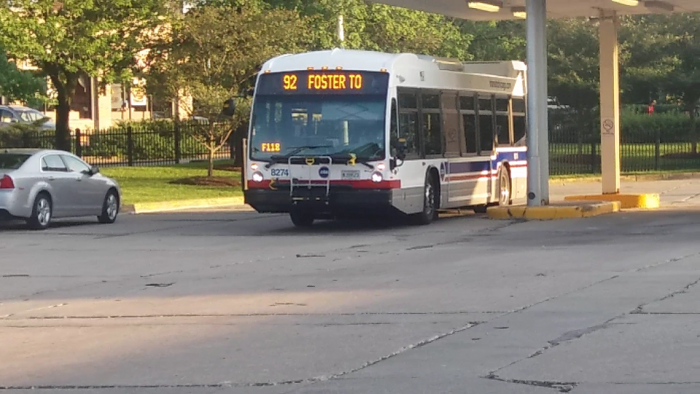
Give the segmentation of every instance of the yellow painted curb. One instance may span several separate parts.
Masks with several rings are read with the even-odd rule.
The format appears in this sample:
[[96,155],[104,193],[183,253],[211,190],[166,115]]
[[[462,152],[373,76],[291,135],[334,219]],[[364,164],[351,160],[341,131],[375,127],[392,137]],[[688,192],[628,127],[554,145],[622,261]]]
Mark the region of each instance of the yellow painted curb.
[[656,209],[660,207],[660,198],[658,194],[605,194],[601,195],[566,196],[564,201],[618,201],[621,203],[622,209]]
[[618,201],[597,201],[595,202],[567,203],[536,207],[518,206],[502,207],[498,206],[489,208],[487,214],[490,219],[499,220],[526,219],[524,220],[555,220],[564,219],[585,218],[619,212],[622,204]]
[[238,205],[244,206],[244,197],[233,197],[231,198],[220,198],[204,199],[190,200],[170,201],[146,203],[139,203],[131,205],[128,210],[136,214],[152,212],[159,212],[177,210],[199,208],[211,208]]

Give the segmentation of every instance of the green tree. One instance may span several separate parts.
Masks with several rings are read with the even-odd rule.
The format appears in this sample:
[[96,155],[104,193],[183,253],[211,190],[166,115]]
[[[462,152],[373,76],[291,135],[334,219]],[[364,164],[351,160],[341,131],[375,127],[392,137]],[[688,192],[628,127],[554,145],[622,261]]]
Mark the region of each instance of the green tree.
[[70,150],[69,115],[78,80],[82,74],[100,78],[100,83],[107,83],[120,78],[126,78],[138,52],[147,48],[155,30],[162,22],[160,16],[164,15],[164,2],[160,0],[73,0],[64,2],[53,0],[8,0],[8,6],[0,8],[0,43],[12,58],[29,60],[48,76],[57,96],[56,144],[59,149]]
[[345,39],[343,44],[344,48],[393,52],[410,52],[436,56],[453,57],[465,60],[471,59],[469,52],[470,35],[462,33],[453,20],[439,15],[379,4],[363,0],[266,0],[273,6],[296,10],[302,15],[308,18],[313,38],[313,45],[311,49],[329,49],[341,46],[336,33],[338,15],[344,17]]
[[9,62],[3,49],[0,47],[0,96],[4,96],[8,101],[21,101],[31,105],[35,105],[44,101],[46,97],[46,84],[44,79],[30,71],[19,70],[14,62]]
[[[213,175],[213,157],[229,140],[232,132],[248,119],[249,102],[244,93],[254,85],[254,78],[265,61],[280,54],[299,51],[306,47],[308,27],[295,11],[272,9],[223,4],[197,6],[173,23],[172,34],[160,43],[159,50],[153,51],[148,62],[151,66],[147,75],[148,89],[172,97],[192,97],[195,104],[191,106],[184,102],[180,106],[190,118],[199,119],[183,129],[204,145],[209,153],[208,177]],[[237,110],[233,118],[221,115],[223,105],[228,99],[244,96],[236,100]]]
[[628,94],[628,100],[639,100],[642,96],[645,100],[657,99],[674,101],[679,103],[692,120],[689,132],[693,154],[698,154],[698,142],[696,113],[697,107],[700,103],[700,43],[700,16],[692,14],[678,14],[667,16],[651,16],[628,18],[626,25],[625,45],[631,53],[626,70],[627,89],[635,95]]

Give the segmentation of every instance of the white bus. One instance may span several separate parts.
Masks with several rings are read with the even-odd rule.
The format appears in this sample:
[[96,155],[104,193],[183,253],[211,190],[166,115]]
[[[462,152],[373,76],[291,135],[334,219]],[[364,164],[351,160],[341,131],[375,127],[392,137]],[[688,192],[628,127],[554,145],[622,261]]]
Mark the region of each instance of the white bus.
[[439,209],[470,208],[483,213],[489,205],[524,202],[526,198],[526,68],[523,62],[464,62],[412,54],[396,54],[336,49],[275,57],[266,62],[259,73],[255,88],[243,175],[245,202],[261,213],[289,213],[295,226],[310,226],[316,219],[381,214],[397,212],[413,217],[418,224],[427,224],[436,219]]

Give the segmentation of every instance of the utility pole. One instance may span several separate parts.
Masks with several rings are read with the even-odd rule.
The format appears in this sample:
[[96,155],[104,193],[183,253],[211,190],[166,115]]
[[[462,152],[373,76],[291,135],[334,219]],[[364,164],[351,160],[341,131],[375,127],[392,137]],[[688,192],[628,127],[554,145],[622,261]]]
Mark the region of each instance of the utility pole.
[[344,23],[343,16],[339,15],[338,19],[337,28],[337,33],[341,48],[344,48],[344,41],[345,37],[344,30]]

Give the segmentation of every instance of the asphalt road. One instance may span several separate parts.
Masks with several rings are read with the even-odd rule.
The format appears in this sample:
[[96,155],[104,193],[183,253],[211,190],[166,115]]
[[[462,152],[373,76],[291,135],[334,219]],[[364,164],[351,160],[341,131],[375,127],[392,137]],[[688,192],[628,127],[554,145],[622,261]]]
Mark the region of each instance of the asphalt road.
[[123,215],[115,225],[97,225],[94,220],[63,222],[46,232],[30,232],[15,224],[0,228],[0,391],[11,393],[145,393],[149,394],[212,393],[274,394],[281,393],[519,393],[632,394],[700,393],[700,210],[687,205],[671,210],[625,213],[582,220],[528,223],[491,221],[473,214],[445,218],[426,228],[387,223],[322,222],[310,230],[295,229],[287,217],[235,212],[178,213],[153,215]]

